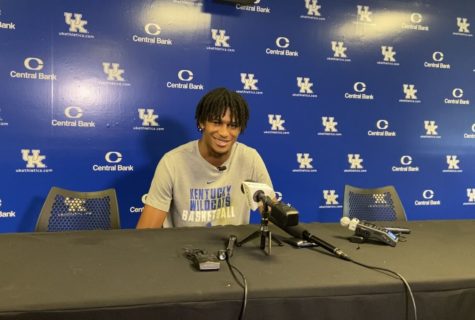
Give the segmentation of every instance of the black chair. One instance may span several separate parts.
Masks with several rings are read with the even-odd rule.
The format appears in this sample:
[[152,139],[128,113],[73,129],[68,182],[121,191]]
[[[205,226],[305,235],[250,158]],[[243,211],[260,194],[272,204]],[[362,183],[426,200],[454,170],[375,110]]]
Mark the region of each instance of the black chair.
[[68,190],[56,187],[52,187],[44,203],[36,226],[35,231],[39,232],[44,231],[50,232],[80,230],[97,230],[120,229],[120,223],[117,197],[115,189],[110,189],[92,192],[81,192]]
[[345,185],[343,211],[343,216],[349,217],[350,219],[355,218],[367,221],[407,221],[407,219],[404,208],[396,191],[393,186],[387,186],[369,189],[359,188],[349,185]]

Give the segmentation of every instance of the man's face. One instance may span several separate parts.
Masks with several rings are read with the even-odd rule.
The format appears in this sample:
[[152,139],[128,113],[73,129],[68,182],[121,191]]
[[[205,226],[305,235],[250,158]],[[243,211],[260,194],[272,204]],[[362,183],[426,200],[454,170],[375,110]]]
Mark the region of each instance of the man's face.
[[202,135],[202,141],[204,142],[205,150],[208,156],[219,157],[229,155],[232,147],[240,133],[241,129],[231,118],[231,113],[228,107],[223,117],[201,123],[201,127],[203,128]]

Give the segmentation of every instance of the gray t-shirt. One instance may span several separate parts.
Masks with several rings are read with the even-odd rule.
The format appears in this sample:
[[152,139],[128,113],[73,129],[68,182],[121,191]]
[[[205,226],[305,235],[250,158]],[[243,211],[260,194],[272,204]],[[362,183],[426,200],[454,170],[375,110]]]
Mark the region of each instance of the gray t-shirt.
[[198,151],[198,139],[180,146],[172,150],[164,155],[157,166],[149,192],[144,202],[148,205],[169,213],[164,223],[164,227],[201,226],[232,225],[249,224],[250,210],[245,196],[241,190],[241,183],[246,180],[250,180],[267,184],[272,187],[272,183],[264,163],[262,159],[256,150],[238,142],[233,145],[229,159],[221,166],[227,168],[221,171],[204,159]]

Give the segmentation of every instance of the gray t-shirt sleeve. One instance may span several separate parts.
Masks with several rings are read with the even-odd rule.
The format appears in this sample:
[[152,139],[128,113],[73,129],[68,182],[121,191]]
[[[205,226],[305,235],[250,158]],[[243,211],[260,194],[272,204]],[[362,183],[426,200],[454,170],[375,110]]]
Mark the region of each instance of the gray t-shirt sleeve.
[[172,164],[173,162],[169,160],[169,158],[166,153],[160,161],[157,166],[155,172],[148,194],[144,202],[146,204],[162,211],[169,212],[171,203],[173,198],[173,169]]

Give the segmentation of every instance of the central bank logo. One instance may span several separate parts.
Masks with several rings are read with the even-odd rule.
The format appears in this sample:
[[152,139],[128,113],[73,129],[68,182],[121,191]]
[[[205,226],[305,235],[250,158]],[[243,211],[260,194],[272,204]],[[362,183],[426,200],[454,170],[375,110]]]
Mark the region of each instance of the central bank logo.
[[475,205],[475,188],[467,188],[466,191],[467,201],[463,203],[464,206],[469,205]]
[[366,83],[359,81],[360,82],[355,82],[353,86],[353,92],[345,92],[344,97],[346,98],[345,99],[366,100],[374,100],[375,98],[373,94],[371,93],[366,93],[367,87]]
[[470,100],[468,99],[463,99],[464,93],[463,89],[459,88],[456,88],[452,90],[452,97],[446,98],[444,98],[444,102],[445,104],[460,105],[468,105],[470,104]]
[[312,173],[317,172],[317,170],[313,168],[312,161],[313,163],[313,158],[311,158],[309,153],[298,153],[296,154],[297,158],[297,162],[299,166],[298,169],[291,170],[293,171],[291,172],[295,172]]
[[424,62],[424,67],[427,68],[431,68],[438,69],[447,70],[451,69],[451,65],[443,62],[444,60],[444,53],[439,51],[435,51],[432,55],[432,61],[429,62],[427,61]]
[[86,28],[88,21],[83,18],[83,14],[79,13],[64,12],[64,20],[68,28],[68,32],[59,32],[59,35],[62,36],[73,37],[87,39],[93,39],[94,35],[89,34],[89,32]]
[[399,102],[404,103],[421,103],[421,102],[420,98],[419,100],[417,94],[418,90],[416,88],[414,84],[403,84],[402,89],[404,96],[404,98],[403,99],[399,99]]
[[153,23],[148,23],[144,25],[144,31],[146,35],[141,35],[141,36],[134,34],[132,37],[132,41],[138,43],[142,43],[156,45],[160,45],[169,46],[173,45],[173,40],[169,38],[158,37],[162,33],[162,29],[159,24]]
[[240,80],[243,86],[243,90],[237,90],[236,92],[243,94],[255,94],[259,95],[263,94],[263,92],[259,90],[258,85],[257,87],[258,80],[253,73],[240,73]]
[[48,74],[41,72],[45,66],[44,62],[41,58],[37,57],[26,57],[23,62],[23,67],[28,71],[16,71],[14,70],[10,71],[10,78],[24,79],[39,80],[44,80],[53,81],[57,80],[57,76],[54,74]]
[[168,81],[166,84],[167,88],[174,89],[195,90],[204,90],[204,84],[200,83],[195,83],[191,81],[194,79],[194,73],[190,70],[186,69],[182,69],[177,72],[177,77],[179,81],[178,83],[175,79],[175,81]]
[[436,199],[434,190],[430,189],[427,189],[422,192],[422,199],[420,200],[415,200],[414,202],[415,206],[439,206],[441,205],[441,201]]
[[338,123],[333,116],[321,116],[321,121],[323,132],[318,132],[319,137],[320,136],[340,136],[343,135],[339,132],[337,127]]
[[459,160],[457,155],[446,155],[446,159],[447,169],[443,170],[442,171],[442,172],[447,173],[460,173],[464,171],[462,169],[461,171],[459,164],[460,164],[460,160]]
[[141,126],[137,126],[133,127],[133,130],[159,131],[163,131],[165,129],[161,127],[160,128],[158,120],[159,116],[159,115],[155,114],[155,110],[150,108],[148,109],[143,108],[139,108],[137,109],[138,113],[138,117],[140,121],[141,119]]
[[276,49],[266,48],[265,53],[269,55],[274,55],[292,57],[297,57],[299,56],[299,52],[295,50],[291,50],[289,49],[290,45],[290,39],[284,36],[280,36],[276,38],[275,43]]
[[453,32],[453,35],[473,37],[473,35],[470,31],[470,24],[467,18],[463,17],[457,17],[456,20],[457,32]]
[[375,124],[376,130],[369,130],[367,134],[369,135],[367,136],[378,137],[396,137],[396,135],[397,135],[395,131],[390,131],[389,128],[389,121],[385,119],[378,119]]
[[118,172],[116,171],[125,172],[129,172],[134,171],[134,165],[125,165],[121,164],[123,159],[122,153],[117,151],[109,151],[104,155],[104,159],[106,162],[106,164],[93,164],[91,169],[95,172]]
[[429,31],[429,26],[425,25],[422,25],[424,19],[422,14],[418,12],[412,12],[409,16],[409,23],[403,22],[401,26],[402,29],[405,29],[419,31]]
[[69,106],[64,109],[64,114],[65,120],[52,119],[51,124],[54,127],[69,127],[88,128],[92,128],[96,127],[96,123],[93,121],[85,121],[80,119],[84,116],[84,112],[82,108],[77,106]]
[[256,0],[252,3],[254,4],[248,5],[236,4],[236,9],[239,10],[244,11],[257,13],[262,14],[269,14],[271,13],[271,9],[268,7],[264,7],[259,5],[261,2],[261,0]]
[[6,127],[10,124],[4,120],[2,116],[2,109],[0,106],[0,128],[2,127]]
[[41,154],[41,150],[37,149],[21,149],[21,157],[25,164],[25,169],[16,169],[16,173],[49,173],[54,171],[48,168],[46,164],[45,165],[46,156]]
[[425,120],[424,123],[425,135],[422,135],[421,138],[435,138],[440,139],[441,137],[438,133],[437,128],[438,130],[438,126],[434,120]]
[[326,19],[324,18],[319,10],[323,7],[319,4],[318,0],[304,0],[305,10],[306,8],[306,15],[301,15],[300,18],[307,19],[324,21]]
[[298,91],[298,93],[293,93],[291,96],[296,97],[317,98],[318,96],[319,95],[315,94],[312,88],[314,84],[309,77],[296,77],[296,83]]
[[357,21],[360,23],[372,23],[372,13],[370,10],[369,6],[357,5]]
[[413,160],[412,156],[408,155],[402,155],[400,159],[400,165],[398,165],[392,166],[392,172],[401,172],[405,173],[410,172],[419,172],[420,168],[417,166],[413,166]]
[[[16,30],[16,26],[15,23],[11,22],[7,22],[0,20],[0,29],[7,30],[12,30],[12,31]],[[2,11],[0,8],[0,16],[2,15]]]
[[395,55],[396,57],[396,52],[392,46],[381,46],[381,52],[383,59],[383,61],[377,61],[377,64],[384,65],[399,66],[399,64],[396,60]]
[[472,123],[471,126],[471,132],[469,133],[464,133],[464,138],[467,139],[475,139],[475,123]]
[[331,49],[333,52],[333,56],[331,57],[327,57],[327,60],[331,61],[350,62],[352,60],[348,58],[347,51],[348,48],[345,45],[343,41],[331,41]]
[[364,161],[360,154],[348,154],[347,156],[349,167],[349,169],[345,169],[344,172],[360,172],[362,173],[367,172],[362,163]]
[[3,211],[2,208],[3,203],[1,198],[0,200],[0,218],[15,218],[16,216],[16,212],[12,210],[10,211]]
[[214,40],[213,46],[207,46],[206,49],[209,50],[219,51],[226,52],[235,52],[235,49],[232,48],[230,44],[230,37],[231,36],[227,35],[227,31],[223,29],[212,29],[210,30],[211,34],[211,38],[213,42]]

